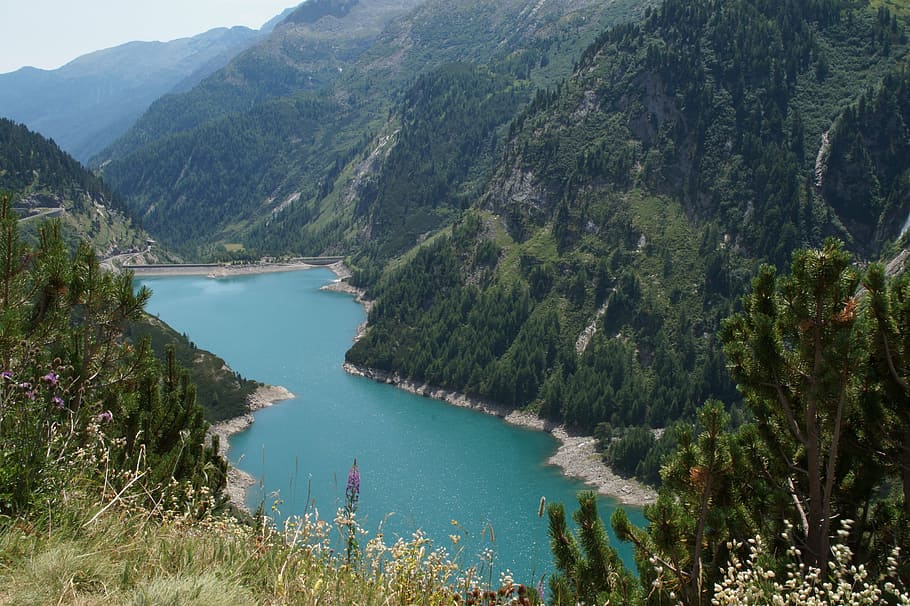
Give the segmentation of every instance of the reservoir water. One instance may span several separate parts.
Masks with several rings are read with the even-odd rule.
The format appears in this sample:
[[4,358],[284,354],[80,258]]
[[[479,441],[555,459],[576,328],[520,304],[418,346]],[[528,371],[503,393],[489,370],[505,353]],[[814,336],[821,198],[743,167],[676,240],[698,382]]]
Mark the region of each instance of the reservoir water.
[[[445,546],[465,566],[476,564],[483,549],[493,548],[495,571],[511,570],[518,582],[535,583],[552,569],[545,519],[537,516],[540,497],[564,503],[569,513],[576,510],[575,494],[586,486],[563,476],[545,462],[558,445],[548,434],[511,426],[491,416],[406,393],[391,386],[347,374],[341,366],[356,329],[365,318],[363,308],[348,295],[318,290],[335,277],[326,269],[216,279],[200,277],[144,278],[138,281],[154,290],[147,310],[187,335],[199,346],[219,354],[241,375],[291,390],[297,397],[256,413],[252,428],[231,438],[230,458],[233,464],[255,476],[262,486],[251,490],[247,501],[252,510],[263,500],[267,511],[277,497],[281,515],[301,515],[309,505],[318,509],[321,518],[331,520],[343,500],[348,470],[356,457],[362,477],[358,520],[372,534],[381,524],[387,545],[420,529],[438,546]],[[633,566],[630,548],[610,537],[628,565]],[[601,498],[600,511],[608,526],[614,503]],[[631,521],[643,524],[640,510],[629,510]],[[449,535],[461,537],[456,547]]]

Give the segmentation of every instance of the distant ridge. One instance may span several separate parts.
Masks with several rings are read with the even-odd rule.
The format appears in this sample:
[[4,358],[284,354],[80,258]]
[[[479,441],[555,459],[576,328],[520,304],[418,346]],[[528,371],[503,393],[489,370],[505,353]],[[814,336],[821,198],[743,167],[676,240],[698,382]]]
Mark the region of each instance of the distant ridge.
[[345,16],[358,4],[358,0],[310,0],[301,4],[284,20],[289,23],[313,23],[326,16],[332,16],[337,18],[341,18]]
[[139,250],[146,246],[146,234],[134,225],[112,191],[96,176],[87,170],[51,140],[31,131],[25,126],[0,117],[0,193],[11,195],[14,208],[20,217],[20,232],[26,240],[34,240],[43,218],[59,218],[64,239],[73,250],[82,242],[89,242],[98,253],[105,257]]
[[293,9],[289,9],[256,31],[246,27],[216,28],[196,36],[165,42],[132,42],[84,55],[55,70],[44,70],[27,67],[0,76],[0,115],[23,123],[33,130],[53,139],[63,149],[84,163],[124,133],[152,102],[165,94],[188,90],[221,67],[260,38],[262,32],[268,32]]

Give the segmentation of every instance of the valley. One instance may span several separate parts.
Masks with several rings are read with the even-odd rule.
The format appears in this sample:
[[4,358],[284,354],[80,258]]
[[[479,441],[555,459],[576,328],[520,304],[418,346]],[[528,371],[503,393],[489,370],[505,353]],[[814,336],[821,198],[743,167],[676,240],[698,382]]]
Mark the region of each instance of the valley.
[[[848,561],[888,578],[910,580],[906,563],[891,550],[907,546],[910,488],[907,405],[906,224],[910,211],[910,90],[906,7],[900,2],[713,0],[468,0],[309,0],[290,11],[199,80],[159,98],[82,167],[51,142],[6,119],[0,154],[0,185],[18,207],[60,215],[60,241],[34,218],[12,227],[41,259],[98,252],[143,281],[156,273],[208,275],[215,290],[315,262],[337,263],[339,289],[368,303],[357,338],[340,348],[334,368],[384,383],[553,432],[565,443],[557,459],[597,457],[616,474],[605,481],[644,512],[631,523],[621,507],[606,521],[596,515],[597,497],[581,492],[575,515],[573,498],[540,504],[553,558],[546,603],[706,603],[724,594],[800,595],[806,566],[850,578]],[[361,475],[355,463],[344,495],[334,490],[348,560],[355,540]],[[35,264],[37,289],[51,301],[83,287],[71,271]],[[743,565],[791,579],[781,584],[735,586],[727,570]],[[247,414],[242,403],[203,396],[209,421]],[[428,441],[466,455],[454,432]],[[278,432],[289,410],[282,405],[264,412]],[[412,398],[415,414],[435,414],[437,403]],[[172,369],[163,384],[187,401]],[[228,335],[244,322],[237,318],[216,328]],[[252,386],[226,366],[228,373],[246,393]],[[291,387],[305,403],[308,381]],[[33,302],[38,326],[46,303]],[[365,487],[370,463],[360,458]],[[342,475],[350,456],[331,469]]]

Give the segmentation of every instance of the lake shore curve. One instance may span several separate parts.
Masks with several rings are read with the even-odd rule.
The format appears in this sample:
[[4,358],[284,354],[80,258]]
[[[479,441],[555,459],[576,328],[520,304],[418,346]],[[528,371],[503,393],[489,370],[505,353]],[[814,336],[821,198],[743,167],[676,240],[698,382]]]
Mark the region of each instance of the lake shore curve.
[[500,418],[510,424],[551,434],[560,444],[556,452],[546,462],[558,467],[565,476],[578,479],[591,486],[600,494],[613,499],[621,504],[637,507],[653,504],[656,500],[657,494],[655,490],[633,479],[622,478],[603,462],[596,450],[596,439],[592,436],[570,434],[564,425],[552,423],[530,412],[512,409],[484,399],[472,397],[459,392],[435,387],[405,378],[397,374],[358,366],[345,362],[343,366],[348,373],[391,385],[413,394],[445,402],[451,405],[474,410]]
[[[554,423],[529,412],[515,409],[484,399],[472,397],[456,391],[439,388],[411,380],[398,374],[358,366],[345,362],[342,367],[350,374],[389,384],[414,394],[442,401],[452,405],[475,410],[498,417],[511,424],[550,433],[560,443],[557,451],[546,462],[557,466],[565,476],[578,479],[596,489],[599,494],[613,499],[621,504],[637,507],[653,504],[658,496],[656,490],[633,479],[622,478],[604,463],[596,448],[596,439],[592,436],[571,433],[564,425]],[[365,291],[347,283],[350,271],[340,263],[329,267],[339,279],[321,288],[325,290],[350,294],[369,311],[373,302],[365,298]],[[358,341],[368,328],[365,321],[358,328],[353,340]]]
[[[487,400],[469,396],[460,392],[439,388],[403,377],[398,374],[358,366],[345,362],[342,367],[348,373],[395,386],[407,392],[498,417],[513,425],[546,432],[553,436],[559,443],[557,450],[546,462],[558,467],[565,476],[582,480],[602,495],[613,499],[621,504],[637,507],[653,504],[656,500],[657,491],[633,479],[622,478],[604,463],[596,448],[596,439],[592,436],[572,433],[563,425],[547,421],[530,412],[515,409]],[[321,267],[331,270],[338,278],[320,289],[350,295],[369,312],[373,302],[365,297],[364,291],[347,283],[352,273],[341,261],[327,266],[318,266],[301,263],[264,264],[227,267],[226,272],[214,275],[200,270],[194,275],[208,275],[213,278],[280,271],[304,270]],[[230,436],[247,429],[254,422],[253,411],[296,396],[283,387],[261,386],[249,399],[250,411],[241,416],[213,425],[210,431],[220,436],[221,452],[226,458]],[[256,478],[230,464],[226,492],[232,504],[244,510],[247,491],[256,484]],[[357,327],[353,340],[361,339],[367,328],[367,321]]]
[[225,493],[231,503],[239,509],[250,513],[246,503],[246,496],[249,489],[257,483],[256,479],[250,474],[231,464],[227,456],[230,447],[229,440],[231,436],[246,430],[254,423],[254,411],[271,406],[276,403],[296,397],[293,393],[281,386],[261,385],[247,398],[248,411],[242,415],[211,425],[209,429],[209,434],[219,436],[219,453],[228,463],[227,484],[225,488]]

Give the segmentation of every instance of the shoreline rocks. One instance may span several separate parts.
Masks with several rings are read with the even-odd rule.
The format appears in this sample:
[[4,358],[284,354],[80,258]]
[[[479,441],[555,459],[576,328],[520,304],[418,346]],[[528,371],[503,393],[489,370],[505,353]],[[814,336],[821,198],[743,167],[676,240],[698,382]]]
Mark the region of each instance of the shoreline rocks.
[[[559,467],[564,475],[581,480],[605,496],[612,498],[620,504],[638,507],[654,503],[658,494],[655,490],[633,479],[626,479],[617,475],[602,460],[596,449],[596,439],[592,436],[572,434],[565,426],[543,419],[528,411],[518,410],[487,400],[417,382],[392,373],[361,367],[345,362],[342,367],[349,373],[392,385],[414,394],[442,401],[452,405],[475,410],[500,418],[510,424],[549,433],[559,442],[557,450],[546,462]],[[283,387],[263,385],[249,397],[250,410],[246,414],[214,425],[210,431],[220,436],[221,454],[226,457],[229,437],[246,429],[253,423],[253,411],[296,396]],[[340,262],[326,267],[335,273],[339,278],[321,289],[352,295],[369,313],[373,302],[365,298],[365,292],[347,282],[351,274],[346,266]],[[230,465],[226,493],[232,503],[246,511],[245,499],[248,489],[256,484],[256,480],[249,474]],[[353,341],[360,340],[368,326],[364,321],[357,329]]]
[[[368,316],[373,306],[373,301],[366,299],[364,290],[349,284],[347,280],[351,275],[349,270],[342,262],[328,267],[339,277],[329,284],[322,286],[320,290],[343,293],[352,296],[356,302],[363,306]],[[361,339],[365,332],[367,327],[367,322],[366,320],[357,327],[352,341],[356,342]]]
[[[209,430],[210,435],[219,435],[219,454],[226,459],[229,449],[229,437],[245,430],[254,422],[253,412],[270,406],[280,401],[291,399],[296,396],[284,387],[267,385],[262,384],[247,398],[248,412],[240,416],[220,422],[211,426]],[[255,478],[249,474],[229,464],[225,493],[228,497],[229,501],[239,509],[249,512],[245,500],[248,489],[256,484]]]
[[600,494],[614,499],[620,504],[639,507],[654,503],[657,495],[655,490],[632,479],[625,479],[615,474],[601,459],[595,448],[597,440],[591,436],[575,435],[569,432],[566,427],[541,418],[527,411],[517,410],[486,400],[469,396],[459,392],[434,387],[405,378],[397,374],[357,366],[346,362],[343,366],[346,372],[380,382],[389,384],[414,394],[442,401],[452,405],[475,410],[500,418],[513,425],[548,432],[560,443],[556,452],[546,462],[559,467],[567,477],[579,479],[595,488]]

